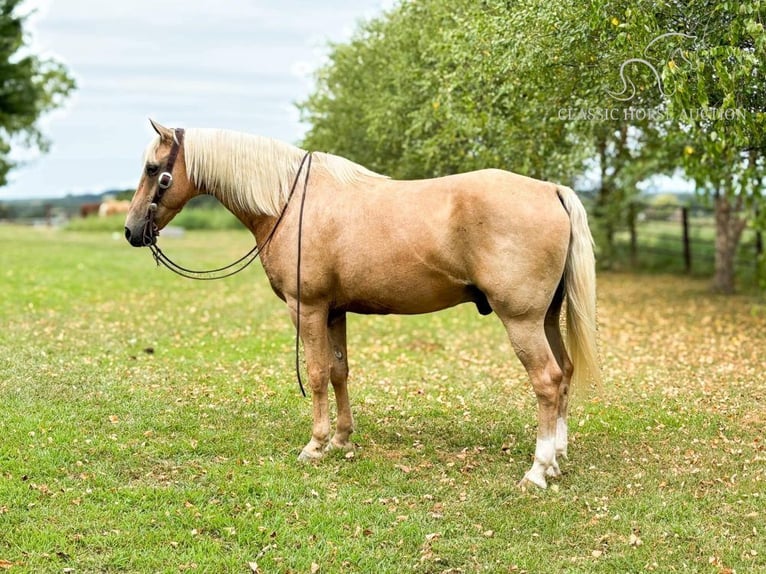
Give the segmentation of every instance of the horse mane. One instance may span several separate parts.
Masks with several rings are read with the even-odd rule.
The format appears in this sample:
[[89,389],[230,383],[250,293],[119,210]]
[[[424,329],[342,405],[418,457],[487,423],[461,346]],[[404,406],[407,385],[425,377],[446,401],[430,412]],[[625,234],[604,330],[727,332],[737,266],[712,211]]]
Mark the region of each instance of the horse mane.
[[[185,130],[184,145],[185,164],[188,176],[197,188],[216,197],[219,201],[239,211],[274,216],[278,216],[288,198],[298,168],[306,153],[303,149],[275,139],[223,129],[192,128]],[[312,170],[319,168],[340,183],[345,184],[353,183],[365,177],[386,177],[375,173],[362,166],[342,157],[316,151],[312,156]],[[151,159],[159,145],[158,136],[147,150],[146,159]]]

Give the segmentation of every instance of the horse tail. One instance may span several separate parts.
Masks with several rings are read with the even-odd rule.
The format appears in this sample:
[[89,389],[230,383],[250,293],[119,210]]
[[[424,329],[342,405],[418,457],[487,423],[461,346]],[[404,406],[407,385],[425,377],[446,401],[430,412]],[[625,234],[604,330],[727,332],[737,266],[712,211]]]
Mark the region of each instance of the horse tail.
[[559,185],[557,189],[559,197],[570,218],[571,230],[569,247],[563,279],[567,300],[566,318],[567,328],[567,345],[574,369],[572,383],[575,387],[588,381],[600,382],[597,346],[596,298],[596,286],[594,244],[588,224],[586,210],[574,191],[568,187]]

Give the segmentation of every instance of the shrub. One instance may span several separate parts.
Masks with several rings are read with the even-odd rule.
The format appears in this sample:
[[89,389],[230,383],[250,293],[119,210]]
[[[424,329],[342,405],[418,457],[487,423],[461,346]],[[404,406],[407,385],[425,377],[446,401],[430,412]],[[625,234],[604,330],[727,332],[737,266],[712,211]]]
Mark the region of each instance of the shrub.
[[[242,224],[232,214],[222,207],[218,206],[207,206],[195,208],[185,209],[172,221],[172,225],[191,230],[217,230],[238,229],[242,228]],[[66,227],[67,230],[76,231],[115,232],[123,233],[125,218],[124,214],[104,217],[73,218],[69,221]]]

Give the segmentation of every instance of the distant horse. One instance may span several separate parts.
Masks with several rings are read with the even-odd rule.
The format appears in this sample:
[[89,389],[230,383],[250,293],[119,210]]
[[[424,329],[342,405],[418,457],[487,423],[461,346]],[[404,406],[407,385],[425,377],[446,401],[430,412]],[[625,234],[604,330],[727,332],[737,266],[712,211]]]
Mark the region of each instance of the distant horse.
[[85,218],[91,215],[98,215],[101,203],[85,203],[80,206],[80,216]]
[[[310,154],[286,143],[230,131],[202,129],[172,130],[151,122],[158,135],[145,150],[145,166],[125,223],[125,236],[134,247],[153,245],[159,232],[196,194],[212,194],[251,230],[259,247],[262,264],[275,293],[286,302],[303,342],[313,405],[313,435],[298,457],[302,460],[320,459],[327,449],[352,449],[353,420],[347,391],[346,314],[415,314],[435,311],[472,301],[483,315],[494,312],[504,324],[515,352],[528,372],[538,403],[538,426],[534,462],[520,483],[546,487],[546,477],[560,476],[557,458],[567,456],[567,410],[570,381],[582,382],[598,377],[595,306],[595,269],[592,241],[584,208],[572,189],[495,169],[417,181],[398,181],[376,174],[344,158],[319,152]],[[332,383],[337,405],[337,424],[332,438],[328,402],[328,381]],[[565,297],[567,301],[568,352],[563,342],[558,320]],[[289,201],[300,176],[305,195]]]
[[129,211],[131,202],[127,200],[106,200],[100,204],[98,212],[99,216],[102,217],[119,214],[128,213]]

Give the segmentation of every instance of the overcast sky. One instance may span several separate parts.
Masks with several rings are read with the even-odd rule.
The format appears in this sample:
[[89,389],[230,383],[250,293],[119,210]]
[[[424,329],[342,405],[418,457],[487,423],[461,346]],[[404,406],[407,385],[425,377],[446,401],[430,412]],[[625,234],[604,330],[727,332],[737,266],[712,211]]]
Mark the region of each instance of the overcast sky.
[[28,0],[22,11],[37,9],[28,26],[32,48],[36,53],[57,58],[65,64],[78,81],[78,89],[65,107],[44,118],[41,124],[53,144],[50,153],[41,156],[15,151],[26,165],[11,171],[9,185],[0,189],[0,198],[51,197],[135,186],[141,173],[140,156],[153,133],[146,118],[151,117],[168,126],[232,128],[296,143],[304,132],[294,103],[305,98],[311,90],[311,72],[322,63],[329,41],[347,41],[359,21],[369,19],[394,5],[392,0],[138,0],[116,1],[80,0]]

